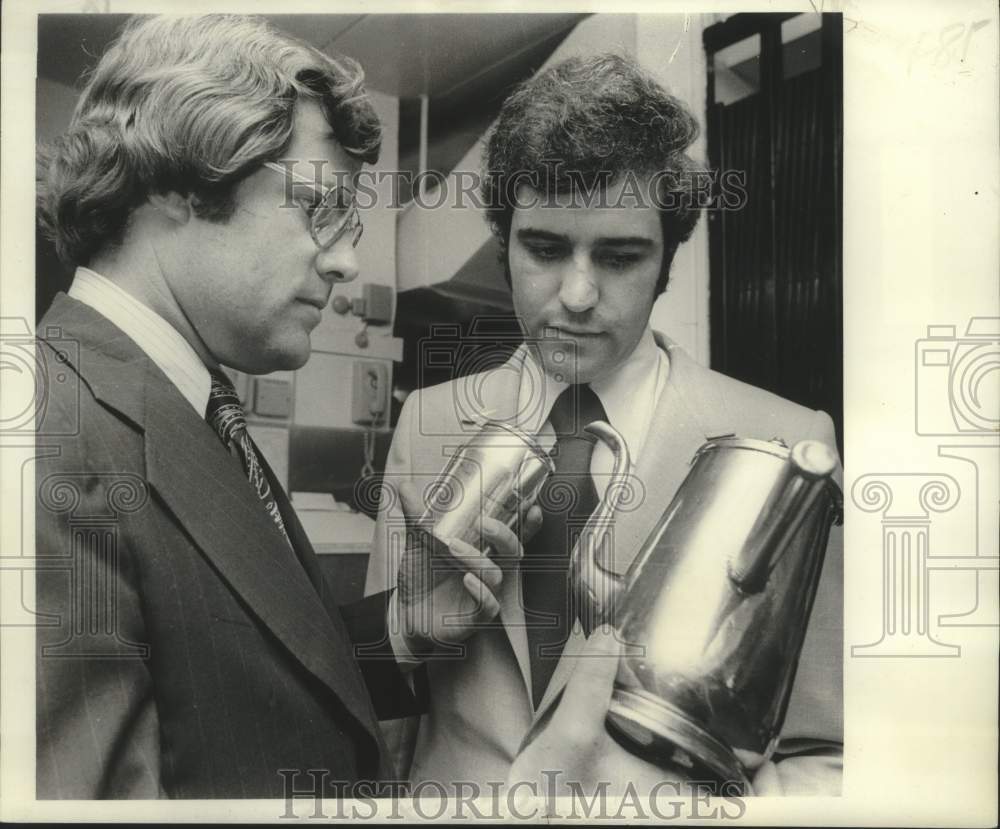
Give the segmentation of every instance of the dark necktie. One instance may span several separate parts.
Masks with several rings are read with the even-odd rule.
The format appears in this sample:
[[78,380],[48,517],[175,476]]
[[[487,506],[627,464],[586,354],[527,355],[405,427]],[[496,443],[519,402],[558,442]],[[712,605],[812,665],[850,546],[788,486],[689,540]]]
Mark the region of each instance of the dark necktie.
[[543,512],[543,526],[528,543],[521,563],[523,599],[531,664],[533,704],[538,707],[564,646],[575,615],[568,578],[569,558],[582,529],[599,502],[589,468],[596,440],[582,429],[596,420],[607,420],[607,416],[598,397],[588,385],[569,386],[557,399],[548,418],[556,434],[556,444],[551,452],[556,468],[541,490],[538,500]]
[[211,389],[206,411],[206,419],[216,432],[226,447],[235,451],[241,461],[249,482],[269,515],[286,541],[291,545],[277,501],[273,494],[268,479],[246,427],[245,414],[234,387],[225,375],[217,371],[211,371]]

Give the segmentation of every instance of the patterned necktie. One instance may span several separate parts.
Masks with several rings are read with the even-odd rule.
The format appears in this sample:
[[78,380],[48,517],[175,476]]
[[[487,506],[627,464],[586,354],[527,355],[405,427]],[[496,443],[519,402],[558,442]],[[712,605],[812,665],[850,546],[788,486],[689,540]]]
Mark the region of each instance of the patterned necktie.
[[598,397],[588,385],[569,386],[559,395],[548,418],[557,436],[552,454],[556,469],[543,486],[538,499],[544,515],[542,526],[526,546],[521,565],[524,606],[531,665],[533,702],[537,709],[564,647],[575,614],[568,579],[569,558],[577,539],[599,500],[590,472],[590,465],[596,438],[582,431],[584,427],[597,420],[607,420],[607,415]]
[[268,479],[246,427],[245,414],[234,387],[225,375],[217,371],[211,371],[211,389],[206,412],[206,420],[211,425],[227,448],[233,448],[241,459],[247,478],[264,507],[287,542],[291,545],[277,502],[272,492]]

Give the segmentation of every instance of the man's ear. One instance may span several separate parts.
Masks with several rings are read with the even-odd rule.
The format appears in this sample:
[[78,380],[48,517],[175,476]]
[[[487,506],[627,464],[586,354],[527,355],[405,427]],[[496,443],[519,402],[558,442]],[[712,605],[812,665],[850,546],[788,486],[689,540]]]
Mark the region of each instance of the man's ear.
[[190,198],[172,191],[160,194],[152,194],[147,198],[151,206],[171,220],[181,225],[187,224],[193,214]]

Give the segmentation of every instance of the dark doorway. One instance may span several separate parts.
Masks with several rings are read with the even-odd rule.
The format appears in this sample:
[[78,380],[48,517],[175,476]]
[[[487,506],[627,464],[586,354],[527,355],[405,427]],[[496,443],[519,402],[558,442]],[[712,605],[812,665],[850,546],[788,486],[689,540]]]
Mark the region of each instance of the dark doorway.
[[711,367],[807,406],[829,412],[836,425],[839,448],[843,456],[842,353],[842,16],[838,14],[738,14],[705,30],[703,39],[708,66],[707,131],[710,162],[715,171],[742,171],[747,198],[739,210],[709,210],[710,265]]

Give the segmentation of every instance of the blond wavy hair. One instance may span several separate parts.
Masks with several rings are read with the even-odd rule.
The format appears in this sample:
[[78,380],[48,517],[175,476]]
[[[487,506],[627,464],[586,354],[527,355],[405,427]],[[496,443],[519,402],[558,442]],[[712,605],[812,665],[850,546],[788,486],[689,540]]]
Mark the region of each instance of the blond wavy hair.
[[291,140],[296,102],[301,99],[317,101],[341,146],[354,157],[374,164],[382,142],[380,122],[364,88],[362,67],[350,58],[329,56],[253,17],[226,15],[134,17],[105,53],[87,81],[66,134],[38,151],[38,218],[43,229],[54,242],[61,260],[70,266],[84,265],[107,246],[120,244],[132,211],[154,193],[176,192],[192,196],[197,216],[222,223],[232,216],[234,187],[264,162],[278,159]]

